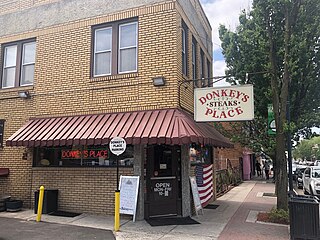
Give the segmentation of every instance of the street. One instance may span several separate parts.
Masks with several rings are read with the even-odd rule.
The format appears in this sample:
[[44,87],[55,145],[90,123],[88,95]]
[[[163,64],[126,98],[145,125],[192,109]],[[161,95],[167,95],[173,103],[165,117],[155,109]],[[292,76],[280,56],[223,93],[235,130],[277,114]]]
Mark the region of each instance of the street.
[[53,240],[57,239],[62,240],[89,240],[93,239],[98,240],[116,240],[112,232],[113,231],[93,228],[75,226],[73,225],[67,225],[52,223],[43,222],[27,221],[18,219],[10,218],[4,218],[0,217],[0,240]]

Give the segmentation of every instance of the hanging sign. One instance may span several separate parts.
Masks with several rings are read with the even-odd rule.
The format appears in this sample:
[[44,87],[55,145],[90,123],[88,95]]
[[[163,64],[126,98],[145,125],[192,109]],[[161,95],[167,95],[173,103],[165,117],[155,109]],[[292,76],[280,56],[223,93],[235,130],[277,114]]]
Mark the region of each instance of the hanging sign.
[[122,138],[120,137],[116,137],[112,139],[109,144],[110,151],[114,154],[118,156],[122,154],[124,151],[125,153],[126,147],[126,141]]
[[274,114],[273,110],[273,106],[272,104],[268,104],[268,134],[271,135],[275,135],[276,133],[276,127]]
[[213,88],[196,88],[194,94],[194,117],[195,121],[200,122],[227,121],[235,121],[254,120],[254,104],[253,85],[239,85],[241,86],[236,86]]

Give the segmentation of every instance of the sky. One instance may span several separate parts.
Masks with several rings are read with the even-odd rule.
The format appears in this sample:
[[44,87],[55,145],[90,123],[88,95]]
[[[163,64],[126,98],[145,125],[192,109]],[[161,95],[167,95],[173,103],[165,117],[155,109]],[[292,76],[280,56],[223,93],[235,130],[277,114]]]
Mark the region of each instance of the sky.
[[[235,30],[239,23],[238,19],[240,14],[243,9],[249,10],[253,0],[200,0],[200,1],[212,27],[213,47],[214,50],[213,55],[214,59],[213,66],[213,76],[224,76],[225,72],[226,66],[222,52],[221,43],[218,32],[219,26],[221,24],[225,25],[228,29]],[[229,84],[224,81],[220,81],[213,86],[225,86]]]

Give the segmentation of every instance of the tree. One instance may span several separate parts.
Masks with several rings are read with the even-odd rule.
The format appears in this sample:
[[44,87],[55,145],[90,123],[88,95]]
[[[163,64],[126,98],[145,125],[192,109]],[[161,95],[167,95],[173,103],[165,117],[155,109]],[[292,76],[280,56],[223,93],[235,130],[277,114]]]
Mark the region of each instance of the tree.
[[[291,131],[293,133],[303,132],[310,133],[310,127],[319,126],[319,104],[320,96],[319,92],[320,32],[320,1],[316,0],[254,0],[252,10],[248,13],[244,12],[239,16],[240,24],[235,33],[231,32],[224,26],[220,26],[219,32],[223,50],[228,69],[225,75],[232,75],[227,80],[234,84],[253,84],[255,95],[255,114],[256,118],[253,125],[262,132],[261,138],[270,140],[263,142],[259,141],[262,148],[267,149],[272,147],[272,137],[267,135],[265,131],[256,124],[257,120],[267,118],[267,104],[272,102],[276,125],[276,130],[274,154],[276,181],[277,207],[281,209],[287,209],[287,162],[285,154],[286,146],[286,134]],[[290,116],[292,124],[288,124],[287,117],[288,106],[290,106]]]
[[316,160],[320,160],[320,137],[314,137],[309,140],[302,140],[297,146],[293,152],[293,156],[297,159]]

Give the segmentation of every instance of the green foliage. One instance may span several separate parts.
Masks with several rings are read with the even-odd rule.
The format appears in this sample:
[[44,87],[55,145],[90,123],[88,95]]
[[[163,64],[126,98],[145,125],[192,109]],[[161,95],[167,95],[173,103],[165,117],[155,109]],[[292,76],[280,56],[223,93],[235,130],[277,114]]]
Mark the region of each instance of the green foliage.
[[240,144],[244,147],[248,147],[255,152],[263,152],[267,155],[274,159],[275,151],[274,153],[275,143],[275,135],[268,135],[267,130],[267,123],[264,118],[257,116],[254,120],[250,121],[242,122],[234,122],[230,123],[228,128],[224,127],[221,123],[215,123],[215,128],[219,131],[225,136],[232,140],[232,141]]
[[302,140],[293,151],[293,154],[294,158],[299,159],[303,159],[310,160],[314,159],[315,160],[320,160],[320,137],[313,137],[312,139],[308,140]]
[[[233,33],[224,26],[220,26],[219,32],[227,67],[226,75],[230,76],[227,80],[233,84],[253,84],[255,97],[254,101],[255,109],[255,120],[237,125],[237,131],[233,132],[232,139],[236,140],[246,146],[250,146],[254,149],[259,148],[264,152],[268,151],[276,157],[276,166],[280,166],[276,173],[277,204],[278,208],[287,209],[287,197],[286,193],[287,185],[287,172],[285,160],[285,133],[290,131],[292,136],[306,133],[310,138],[310,127],[320,126],[320,96],[319,91],[320,77],[320,0],[254,0],[252,10],[248,12],[243,11],[239,18],[240,24]],[[275,137],[266,135],[267,115],[267,105],[273,103],[274,114],[276,121],[277,132]],[[286,124],[286,114],[288,107],[292,124]]]
[[290,122],[289,125],[287,121],[284,123],[283,130],[284,128],[284,132],[293,132],[297,130],[297,127],[295,123],[294,122]]
[[[274,48],[276,60],[278,87],[281,91],[283,85],[285,40],[285,9],[288,8],[292,12],[291,19],[291,36],[288,48],[289,54],[289,58],[288,62],[290,78],[290,88],[289,92],[291,119],[290,127],[286,125],[284,131],[291,131],[292,133],[307,134],[303,137],[311,137],[307,129],[320,125],[320,112],[319,108],[320,98],[319,90],[320,56],[320,43],[319,39],[320,33],[320,1],[316,0],[304,0],[299,7],[296,14],[294,14],[294,2],[300,1],[279,0],[281,1],[267,0],[253,0],[253,10],[250,12],[243,11],[239,18],[240,24],[236,30],[236,32],[232,32],[222,25],[219,30],[220,38],[222,42],[223,53],[225,57],[228,69],[225,74],[232,76],[227,79],[231,84],[253,84],[255,97],[255,116],[264,119],[265,123],[267,118],[267,104],[272,103],[275,96],[271,88],[271,68],[269,54],[269,50],[268,34],[266,26],[266,14],[270,14],[271,28],[273,34]],[[259,144],[262,146],[270,141],[265,141]],[[264,135],[260,136],[264,138],[269,136]],[[245,78],[248,72],[248,79]],[[269,146],[264,146],[264,148],[269,148]],[[283,111],[280,107],[279,112]]]
[[285,210],[281,209],[273,208],[272,209],[269,214],[269,218],[271,222],[278,223],[284,223],[288,224],[289,222],[289,212]]

